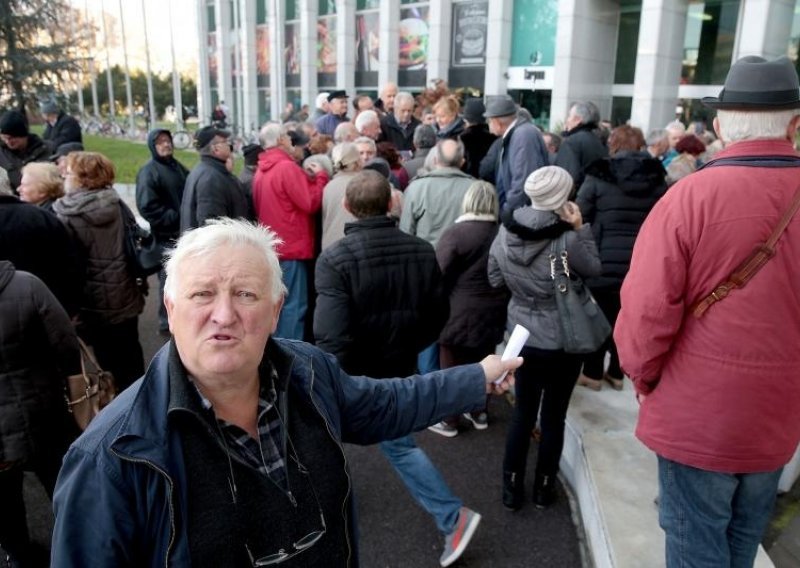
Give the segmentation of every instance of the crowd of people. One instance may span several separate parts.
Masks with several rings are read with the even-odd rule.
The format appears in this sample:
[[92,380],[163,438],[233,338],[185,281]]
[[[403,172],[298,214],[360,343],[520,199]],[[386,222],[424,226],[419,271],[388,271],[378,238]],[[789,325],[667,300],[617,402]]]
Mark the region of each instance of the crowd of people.
[[[797,447],[800,386],[784,378],[800,371],[794,342],[800,335],[800,311],[791,285],[800,275],[792,259],[800,244],[796,223],[786,231],[776,256],[746,290],[739,279],[713,290],[768,233],[790,201],[797,155],[792,146],[800,115],[798,76],[789,62],[746,58],[733,66],[720,97],[705,102],[718,111],[713,131],[676,121],[646,135],[632,124],[609,128],[591,100],[571,104],[562,133],[543,132],[509,96],[460,99],[442,84],[418,97],[387,83],[376,100],[339,91],[319,94],[312,113],[287,108],[282,121],[264,123],[237,177],[231,135],[220,121],[195,133],[199,163],[189,171],[176,159],[169,129],[153,129],[147,142],[151,157],[136,176],[136,204],[165,260],[158,274],[159,332],[171,339],[146,370],[137,329],[148,281],[137,272],[126,247],[126,206],[114,189],[115,167],[101,152],[85,152],[65,114],[49,102],[41,108],[48,125],[43,140],[29,131],[25,114],[8,110],[0,119],[0,498],[11,505],[0,518],[0,544],[15,567],[33,564],[21,488],[22,470],[36,471],[55,503],[52,566],[185,564],[214,566],[269,565],[298,556],[302,566],[358,565],[350,481],[341,443],[378,444],[414,499],[431,515],[445,542],[439,564],[449,566],[463,554],[482,518],[455,495],[411,434],[424,428],[448,438],[492,426],[488,395],[517,385],[502,465],[502,503],[513,512],[525,505],[527,456],[534,431],[539,445],[530,499],[543,510],[555,502],[567,411],[574,387],[622,389],[627,374],[642,404],[637,435],[659,455],[661,524],[667,535],[667,565],[708,556],[708,566],[752,564],[781,468]],[[123,393],[78,438],[62,400],[60,379],[80,371],[77,337],[89,344]],[[592,354],[567,352],[554,283],[556,264],[574,281],[584,282],[615,332]],[[530,330],[520,358],[502,362],[494,351],[515,324]],[[696,303],[720,301],[731,296],[701,319],[692,315]],[[747,437],[753,422],[768,430],[771,442]],[[54,472],[66,452],[58,484]]]

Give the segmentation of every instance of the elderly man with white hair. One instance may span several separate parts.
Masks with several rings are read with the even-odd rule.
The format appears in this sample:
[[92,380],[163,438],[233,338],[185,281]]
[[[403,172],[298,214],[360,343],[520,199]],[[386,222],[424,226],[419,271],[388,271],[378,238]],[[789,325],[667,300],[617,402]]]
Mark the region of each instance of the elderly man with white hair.
[[262,127],[259,137],[261,144],[265,149],[261,154],[253,183],[253,198],[255,211],[259,222],[271,228],[282,241],[277,247],[285,284],[288,290],[276,331],[276,337],[303,339],[308,299],[309,264],[315,256],[316,225],[315,217],[321,206],[323,188],[329,181],[329,175],[318,162],[309,162],[303,170],[294,160],[292,142],[287,130],[276,122],[269,122]]
[[376,111],[372,110],[364,110],[355,118],[355,126],[360,136],[365,136],[377,141],[380,139],[382,133],[380,120]]
[[308,344],[273,338],[286,291],[282,283],[277,236],[266,228],[224,218],[184,234],[168,258],[165,301],[173,338],[155,357],[145,376],[104,409],[67,453],[54,495],[55,524],[52,559],[54,567],[183,566],[239,567],[272,565],[296,557],[295,565],[337,567],[357,566],[357,531],[350,474],[342,443],[371,444],[404,436],[448,415],[482,406],[487,392],[503,392],[513,378],[494,386],[493,381],[522,364],[520,359],[502,363],[495,354],[480,363],[413,378],[378,380],[347,375],[333,357]]
[[382,139],[392,143],[398,151],[413,151],[413,135],[416,128],[421,122],[413,115],[415,104],[413,96],[407,92],[403,91],[398,93],[394,98],[393,105],[393,111],[385,115],[381,121]]
[[702,99],[705,105],[717,110],[713,128],[726,146],[706,166],[676,183],[650,212],[636,240],[631,266],[621,291],[622,308],[614,331],[622,368],[631,379],[641,404],[636,436],[657,455],[660,486],[660,523],[666,534],[666,566],[751,566],[770,517],[782,468],[791,459],[800,440],[800,310],[797,288],[800,277],[800,219],[793,215],[800,205],[800,157],[793,146],[800,119],[800,83],[793,63],[785,57],[772,61],[748,55],[732,65],[719,96]]
[[315,99],[315,109],[305,122],[315,125],[317,121],[328,113],[329,109],[328,97],[330,93],[328,92],[320,92]]

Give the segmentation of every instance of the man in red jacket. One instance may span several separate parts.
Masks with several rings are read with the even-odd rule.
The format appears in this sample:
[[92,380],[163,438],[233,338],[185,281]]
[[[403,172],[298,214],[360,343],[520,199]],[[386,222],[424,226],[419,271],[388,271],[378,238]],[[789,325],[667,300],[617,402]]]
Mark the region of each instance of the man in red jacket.
[[720,96],[703,99],[704,104],[719,111],[713,127],[726,146],[709,165],[675,184],[650,213],[635,244],[631,267],[621,291],[622,307],[614,333],[623,369],[633,381],[641,405],[636,436],[658,455],[660,489],[659,520],[666,534],[666,566],[752,566],[773,506],[782,467],[791,459],[800,438],[800,317],[797,284],[800,279],[800,217],[795,216],[778,241],[775,253],[745,286],[733,286],[729,293],[718,289],[753,251],[770,237],[800,186],[800,158],[792,145],[800,119],[799,79],[791,62],[784,57],[772,62],[748,55],[732,65]]
[[278,337],[303,340],[305,320],[308,305],[309,262],[315,257],[315,217],[321,206],[323,188],[330,181],[327,173],[316,163],[309,163],[304,171],[293,159],[291,138],[279,123],[267,123],[260,131],[260,141],[265,150],[260,156],[253,183],[253,198],[256,215],[260,223],[270,227],[283,242],[277,247],[284,283],[288,290],[275,334]]

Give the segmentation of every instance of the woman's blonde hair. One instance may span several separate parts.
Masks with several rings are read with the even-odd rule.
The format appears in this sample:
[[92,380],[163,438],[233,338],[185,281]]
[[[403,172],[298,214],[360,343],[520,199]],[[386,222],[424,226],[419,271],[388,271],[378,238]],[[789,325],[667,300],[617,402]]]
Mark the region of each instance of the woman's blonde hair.
[[101,154],[96,152],[72,152],[67,157],[67,169],[75,178],[76,182],[73,186],[91,190],[109,188],[113,186],[115,175],[115,169],[113,164],[108,158]]
[[464,197],[462,204],[462,212],[466,214],[485,215],[492,215],[496,218],[499,214],[499,202],[495,188],[491,183],[484,181],[475,181],[469,187]]
[[452,94],[441,98],[434,104],[433,111],[443,110],[453,116],[457,116],[460,111],[460,104],[458,98]]
[[32,162],[24,166],[21,171],[23,176],[32,176],[35,180],[37,186],[49,199],[56,199],[64,196],[64,184],[57,166],[53,164],[44,162]]

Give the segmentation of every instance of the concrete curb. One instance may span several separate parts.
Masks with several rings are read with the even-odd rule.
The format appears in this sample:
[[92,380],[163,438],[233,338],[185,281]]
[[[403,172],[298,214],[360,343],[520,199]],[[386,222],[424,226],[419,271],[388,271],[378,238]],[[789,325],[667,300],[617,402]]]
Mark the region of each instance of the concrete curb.
[[[656,456],[640,443],[633,435],[638,409],[630,383],[626,381],[625,390],[620,392],[607,388],[599,392],[576,386],[567,416],[564,449],[560,465],[562,476],[572,488],[578,502],[588,548],[595,568],[637,568],[644,566],[655,568],[665,566],[664,551],[664,535],[658,524],[658,511],[653,501],[658,492]],[[754,567],[759,568],[774,568],[774,564],[761,546]]]

